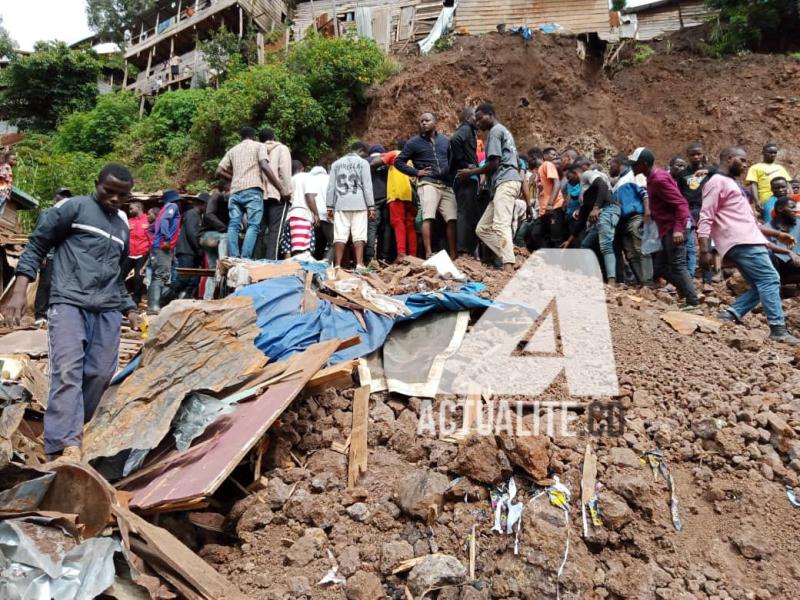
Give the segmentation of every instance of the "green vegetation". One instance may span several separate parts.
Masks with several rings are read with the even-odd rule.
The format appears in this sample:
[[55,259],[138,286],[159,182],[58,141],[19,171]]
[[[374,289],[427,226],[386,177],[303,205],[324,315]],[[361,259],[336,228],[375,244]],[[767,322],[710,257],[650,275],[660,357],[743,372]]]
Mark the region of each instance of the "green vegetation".
[[0,18],[0,57],[11,57],[17,45],[16,42],[12,39],[8,31],[2,25],[3,20],[1,15]]
[[0,73],[0,104],[4,116],[16,122],[28,130],[41,131],[52,130],[61,118],[72,112],[93,109],[98,94],[97,81],[103,63],[93,51],[85,49],[72,50],[64,42],[38,42],[30,56],[15,56],[8,67]]
[[634,48],[633,61],[634,64],[642,64],[648,61],[655,54],[655,50],[651,47],[643,44],[639,44]]
[[750,50],[755,51],[779,51],[784,52],[791,47],[797,48],[797,37],[800,32],[800,4],[795,0],[706,0],[707,7],[719,11],[719,19],[711,40],[712,52],[718,56]]
[[136,16],[154,8],[157,0],[87,0],[86,5],[87,20],[91,29],[106,38],[120,44],[124,41],[125,31],[129,28],[129,24],[134,22]]
[[433,47],[433,53],[443,52],[452,48],[455,42],[455,36],[452,32],[448,34],[443,36],[436,40]]
[[[302,159],[310,163],[346,142],[347,125],[356,106],[365,101],[367,88],[395,72],[396,67],[372,40],[357,38],[328,39],[313,35],[292,46],[287,56],[284,50],[270,54],[265,65],[248,65],[253,55],[248,40],[231,43],[230,35],[221,30],[214,38],[220,68],[228,75],[217,88],[178,90],[160,94],[143,117],[139,119],[139,99],[126,91],[97,97],[95,70],[83,77],[81,86],[71,87],[86,92],[70,105],[53,84],[54,78],[78,78],[43,69],[32,70],[25,59],[16,59],[10,68],[23,62],[29,77],[24,87],[16,75],[6,93],[19,94],[25,86],[49,94],[47,117],[39,122],[39,133],[30,136],[18,147],[17,183],[47,205],[55,189],[64,184],[77,193],[89,192],[99,168],[107,161],[120,162],[132,168],[138,190],[154,191],[178,185],[197,193],[212,185],[215,168],[226,150],[236,143],[241,126],[268,127]],[[66,50],[57,45],[42,45],[29,58],[33,64],[54,63],[53,54],[60,56]],[[86,62],[100,68],[95,55],[86,51],[67,51],[66,66]],[[12,118],[29,124],[30,113],[17,111]]]

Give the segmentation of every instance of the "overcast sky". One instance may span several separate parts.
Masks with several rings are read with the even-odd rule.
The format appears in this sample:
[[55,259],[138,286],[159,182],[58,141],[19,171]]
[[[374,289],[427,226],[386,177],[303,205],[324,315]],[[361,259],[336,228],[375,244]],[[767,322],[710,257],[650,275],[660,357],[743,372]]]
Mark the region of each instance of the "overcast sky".
[[70,44],[86,37],[91,33],[86,20],[85,0],[0,0],[0,14],[3,18],[3,25],[17,42],[21,50],[32,50],[34,42],[41,40],[62,40]]

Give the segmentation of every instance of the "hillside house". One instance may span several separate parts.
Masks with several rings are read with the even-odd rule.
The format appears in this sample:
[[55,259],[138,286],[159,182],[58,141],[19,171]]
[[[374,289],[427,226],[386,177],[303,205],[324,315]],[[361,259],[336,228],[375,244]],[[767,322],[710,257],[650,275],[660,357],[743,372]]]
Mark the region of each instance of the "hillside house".
[[354,29],[361,35],[373,38],[383,49],[398,51],[428,36],[440,14],[448,7],[455,6],[452,28],[460,33],[477,35],[497,31],[499,26],[509,29],[516,26],[527,26],[534,30],[556,24],[559,32],[575,34],[596,33],[604,38],[610,30],[608,0],[388,0],[321,0],[307,1],[299,0],[296,6],[293,22],[293,39],[301,39],[310,27],[332,34],[334,12],[339,33]]
[[700,26],[714,18],[716,13],[707,9],[704,0],[657,0],[646,4],[629,7],[623,11],[623,15],[630,18],[630,33],[623,37],[631,37],[637,40],[644,41],[656,39],[680,30]]
[[207,39],[223,25],[230,31],[242,36],[252,29],[260,33],[267,33],[288,22],[290,9],[290,0],[159,0],[154,8],[139,15],[130,28],[130,38],[125,49],[126,65],[133,65],[140,71],[132,82],[125,74],[124,83],[125,87],[143,94],[154,95],[166,90],[190,87],[193,79],[205,82],[215,75],[209,68],[199,50],[199,43]]

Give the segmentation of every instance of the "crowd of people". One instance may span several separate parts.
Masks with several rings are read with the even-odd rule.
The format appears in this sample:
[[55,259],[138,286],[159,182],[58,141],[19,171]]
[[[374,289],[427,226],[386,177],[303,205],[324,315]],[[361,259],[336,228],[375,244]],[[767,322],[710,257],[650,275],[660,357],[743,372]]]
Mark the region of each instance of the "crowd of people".
[[[736,267],[750,287],[717,317],[737,324],[760,303],[773,340],[796,346],[800,341],[787,330],[781,298],[781,285],[800,282],[800,224],[797,205],[800,186],[776,160],[779,149],[773,142],[764,146],[762,161],[749,167],[746,151],[734,145],[723,149],[716,163],[709,161],[702,143],[688,144],[685,155],[671,157],[667,168],[659,168],[654,151],[643,147],[612,157],[606,168],[572,148],[533,148],[519,154],[512,132],[501,123],[491,103],[462,110],[459,127],[450,138],[438,130],[436,116],[428,111],[419,116],[417,135],[397,143],[394,149],[357,142],[327,169],[319,164],[308,170],[270,130],[241,129],[241,142],[229,150],[218,166],[219,183],[211,194],[201,194],[183,207],[177,190],[164,191],[160,208],[146,211],[141,203],[131,201],[133,177],[126,167],[114,163],[101,170],[92,195],[73,197],[68,189],[58,189],[55,205],[42,213],[16,269],[16,280],[0,309],[8,325],[16,325],[25,309],[27,286],[40,277],[37,317],[47,321],[51,352],[51,394],[45,418],[45,451],[50,455],[79,460],[81,427],[93,411],[114,370],[122,314],[135,329],[141,322],[139,306],[147,287],[148,312],[156,313],[171,299],[200,297],[200,278],[189,274],[194,267],[213,267],[224,256],[271,260],[293,256],[311,257],[361,271],[410,256],[425,258],[443,249],[453,257],[467,256],[512,273],[518,264],[514,248],[581,248],[595,251],[608,284],[659,287],[680,297],[682,310],[697,311],[705,288],[721,278],[723,268]],[[0,184],[7,184],[9,168],[0,165]],[[214,297],[213,279],[201,293],[204,298]]]

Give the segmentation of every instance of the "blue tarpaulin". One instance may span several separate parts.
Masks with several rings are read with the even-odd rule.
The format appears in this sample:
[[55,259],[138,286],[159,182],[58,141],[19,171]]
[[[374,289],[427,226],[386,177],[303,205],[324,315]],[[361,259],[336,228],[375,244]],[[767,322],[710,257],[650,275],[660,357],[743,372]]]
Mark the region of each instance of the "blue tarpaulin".
[[[320,298],[316,310],[304,313],[301,308],[305,289],[304,281],[294,275],[265,280],[242,288],[234,294],[252,297],[257,317],[257,324],[262,333],[255,340],[255,345],[273,361],[279,361],[301,352],[316,343],[336,338],[345,339],[358,335],[361,341],[356,345],[342,350],[331,356],[330,365],[364,356],[381,347],[395,322],[414,320],[432,311],[459,311],[489,307],[493,302],[476,295],[486,287],[474,282],[464,284],[459,291],[437,291],[398,296],[411,312],[410,316],[394,320],[367,310],[362,313],[367,327],[365,331],[353,311],[336,306]],[[140,359],[140,354],[113,377],[112,384],[120,383],[138,367]],[[304,264],[304,269],[323,274],[321,270]]]
[[[301,309],[304,293],[304,283],[297,276],[287,276],[262,281],[237,290],[236,294],[252,297],[261,334],[255,340],[256,346],[275,362],[305,350],[312,344],[335,338],[345,339],[358,335],[362,339],[359,344],[334,354],[330,362],[334,364],[366,355],[382,346],[395,321],[370,311],[363,311],[364,320],[367,325],[366,331],[351,310],[341,308],[319,298],[316,311],[302,313]],[[399,297],[412,312],[411,316],[399,320],[413,320],[433,310],[457,311],[488,307],[492,302],[475,295],[483,287],[478,284],[466,284],[461,292],[446,291],[414,294]]]

